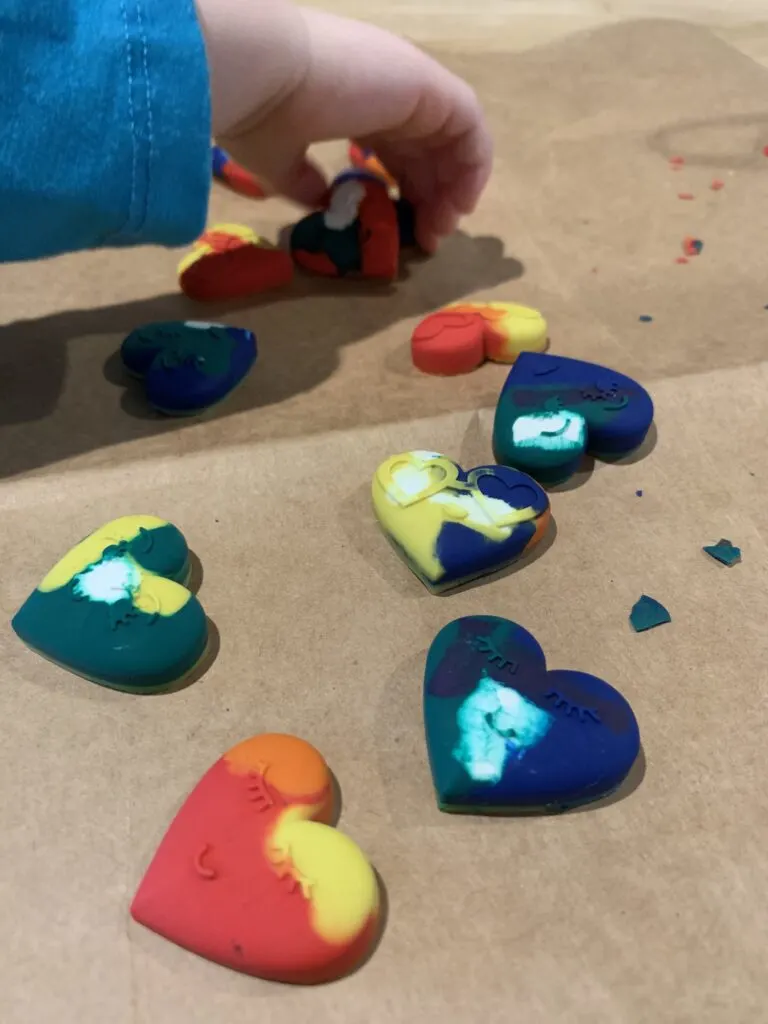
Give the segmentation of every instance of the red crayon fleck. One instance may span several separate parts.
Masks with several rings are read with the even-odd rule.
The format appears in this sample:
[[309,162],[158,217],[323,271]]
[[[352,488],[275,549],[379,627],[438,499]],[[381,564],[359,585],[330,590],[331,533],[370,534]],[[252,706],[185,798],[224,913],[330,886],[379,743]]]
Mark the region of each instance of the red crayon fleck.
[[763,155],[767,156],[768,158],[768,145],[767,145],[763,147]]
[[675,169],[682,167],[685,163],[684,157],[678,155],[670,157],[669,164]]
[[689,192],[682,192],[677,194],[680,200],[694,200],[694,195]]
[[718,191],[723,189],[725,186],[725,182],[719,179],[714,179],[711,184],[710,188],[714,191]]
[[688,264],[689,262],[688,258],[684,256],[681,256],[676,258],[675,262],[678,264]]
[[683,241],[682,246],[684,254],[690,257],[699,255],[703,248],[703,243],[698,239],[688,235]]

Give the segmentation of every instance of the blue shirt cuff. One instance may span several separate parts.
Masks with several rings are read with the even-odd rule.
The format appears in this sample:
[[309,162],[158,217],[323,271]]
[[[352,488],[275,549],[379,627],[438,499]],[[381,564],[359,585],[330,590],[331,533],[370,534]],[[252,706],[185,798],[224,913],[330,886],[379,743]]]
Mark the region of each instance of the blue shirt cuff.
[[183,245],[204,231],[211,180],[209,83],[206,54],[193,0],[3,0],[2,25],[4,59],[0,64],[0,198],[0,261],[29,260],[82,249],[140,244]]
[[138,244],[184,245],[199,236],[205,228],[211,180],[211,117],[208,72],[204,44],[192,0],[125,0],[123,7],[127,22],[124,51],[127,84],[127,110],[131,134],[130,198],[126,222],[113,238],[105,239],[105,244],[129,245]]

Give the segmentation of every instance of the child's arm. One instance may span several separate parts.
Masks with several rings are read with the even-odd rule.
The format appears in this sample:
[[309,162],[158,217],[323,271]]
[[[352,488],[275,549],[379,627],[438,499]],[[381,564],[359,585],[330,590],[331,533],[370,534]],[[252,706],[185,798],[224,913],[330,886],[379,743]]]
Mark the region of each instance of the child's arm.
[[31,259],[77,249],[138,244],[182,245],[204,230],[211,173],[211,127],[231,153],[279,192],[307,205],[317,201],[325,188],[321,174],[306,158],[307,147],[320,140],[351,138],[374,147],[416,206],[418,240],[428,249],[454,228],[461,214],[471,211],[489,175],[492,148],[479,106],[470,88],[415,48],[371,26],[296,7],[285,0],[33,0],[0,0],[0,111],[3,127],[0,137],[0,261]]
[[316,168],[306,159],[307,146],[318,141],[349,138],[374,149],[417,208],[417,236],[421,245],[432,250],[440,237],[453,231],[461,215],[472,211],[487,181],[491,169],[492,145],[482,110],[470,87],[415,47],[373,26],[294,5],[287,0],[197,0],[205,33],[211,72],[214,131],[232,155],[285,195],[310,204],[322,194],[324,183]]
[[31,259],[77,249],[146,243],[185,244],[204,229],[211,171],[208,79],[204,47],[192,0],[0,0],[0,37],[3,45],[0,66],[0,261]]

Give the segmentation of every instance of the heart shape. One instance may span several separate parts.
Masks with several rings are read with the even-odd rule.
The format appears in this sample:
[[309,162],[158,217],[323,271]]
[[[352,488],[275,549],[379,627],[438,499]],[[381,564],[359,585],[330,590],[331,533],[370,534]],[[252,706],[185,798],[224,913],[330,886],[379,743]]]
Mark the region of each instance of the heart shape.
[[355,968],[371,949],[378,935],[380,898],[376,876],[365,856],[353,841],[330,825],[333,815],[332,776],[321,754],[306,742],[293,736],[266,734],[250,738],[231,749],[210,768],[190,794],[162,840],[132,902],[131,913],[134,919],[176,944],[224,966],[272,980],[299,983],[315,983],[336,978]]
[[223,400],[245,379],[257,357],[256,337],[251,331],[217,324],[177,321],[146,325],[134,331],[123,340],[120,353],[123,364],[131,375],[143,379],[148,401],[155,409],[168,415],[195,415]]
[[610,369],[589,362],[543,353],[522,353],[512,368],[502,389],[496,409],[493,438],[494,453],[498,462],[525,471],[543,483],[556,484],[568,479],[577,469],[585,452],[604,459],[615,459],[631,453],[643,443],[653,422],[654,408],[648,392],[633,379]]
[[488,303],[466,303],[449,305],[422,320],[414,330],[411,343],[412,360],[415,366],[423,372],[438,375],[454,375],[469,372],[488,360],[505,363],[514,362],[522,351],[542,351],[547,345],[547,325],[542,315],[535,309],[511,303],[492,302]]
[[189,551],[183,535],[175,526],[155,516],[131,515],[110,521],[76,545],[50,571],[11,621],[16,634],[33,650],[57,664],[92,681],[119,690],[138,693],[157,692],[183,680],[197,667],[207,649],[208,623],[198,599],[186,587],[190,573]]
[[294,272],[293,263],[289,255],[255,234],[252,229],[242,225],[226,223],[212,226],[195,242],[192,250],[179,263],[177,272],[181,289],[190,298],[200,302],[215,302],[244,298],[286,286],[292,281]]
[[324,203],[324,210],[307,215],[293,227],[290,238],[290,248],[294,261],[303,268],[325,276],[338,277],[356,277],[391,280],[397,276],[400,249],[413,225],[408,219],[413,209],[403,200],[394,201],[390,198],[386,184],[376,176],[367,172],[354,170],[339,175],[332,184]]
[[544,652],[531,633],[512,621],[493,616],[470,616],[455,620],[443,628],[432,643],[427,659],[424,686],[424,714],[428,753],[439,806],[443,811],[471,813],[511,813],[517,811],[560,811],[597,800],[614,792],[626,778],[640,751],[639,729],[631,707],[619,692],[596,676],[573,670],[547,670]]
[[378,468],[373,478],[372,495],[374,510],[381,526],[414,573],[435,594],[502,569],[531,549],[544,535],[550,518],[549,501],[541,487],[527,475],[494,464],[466,471],[446,456],[427,451],[410,451],[388,458]]

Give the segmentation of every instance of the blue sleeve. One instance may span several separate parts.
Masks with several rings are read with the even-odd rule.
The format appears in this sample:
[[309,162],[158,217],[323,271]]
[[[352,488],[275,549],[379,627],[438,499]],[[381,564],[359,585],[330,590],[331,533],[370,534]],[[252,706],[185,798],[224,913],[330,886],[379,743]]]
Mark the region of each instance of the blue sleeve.
[[141,244],[180,245],[188,243],[204,230],[211,176],[209,87],[205,49],[192,0],[0,0],[0,261],[28,260],[88,248]]

